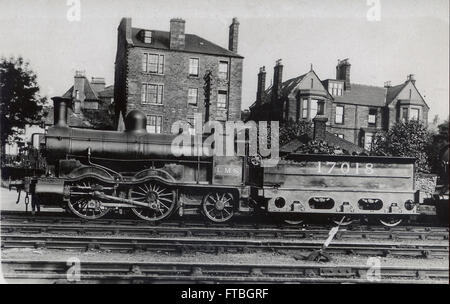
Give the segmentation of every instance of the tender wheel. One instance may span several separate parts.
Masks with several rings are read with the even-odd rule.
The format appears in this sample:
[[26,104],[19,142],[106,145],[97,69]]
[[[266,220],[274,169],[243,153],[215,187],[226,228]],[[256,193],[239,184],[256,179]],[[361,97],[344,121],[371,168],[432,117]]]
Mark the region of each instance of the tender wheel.
[[[97,199],[86,197],[86,195],[71,195],[70,199],[68,203],[69,210],[74,214],[81,218],[91,220],[100,218],[107,214],[111,210],[108,208],[103,206],[101,201]],[[76,182],[73,186],[78,188],[80,192],[87,192],[92,191],[92,187],[94,186],[94,183],[88,180]]]
[[284,222],[290,225],[298,225],[303,223],[304,221],[304,217],[303,215],[295,214],[291,214],[293,215],[288,215],[284,220]]
[[150,221],[156,221],[161,220],[169,216],[175,208],[176,202],[176,192],[163,186],[152,182],[148,182],[146,183],[137,185],[132,187],[129,194],[130,199],[148,204],[148,208],[131,208],[132,210],[139,218]]
[[[332,217],[332,222],[336,224],[337,225],[343,226],[347,226],[351,224],[355,221],[355,220],[356,219],[348,216],[335,216],[336,217]],[[344,217],[344,219],[342,218]]]
[[203,212],[207,218],[214,222],[224,222],[228,220],[233,216],[234,212],[233,201],[234,199],[231,193],[225,193],[215,192],[213,193],[208,193],[204,198],[202,204]]
[[389,227],[394,227],[400,224],[403,220],[404,219],[401,219],[393,217],[388,217],[386,218],[380,218],[379,221],[382,225]]

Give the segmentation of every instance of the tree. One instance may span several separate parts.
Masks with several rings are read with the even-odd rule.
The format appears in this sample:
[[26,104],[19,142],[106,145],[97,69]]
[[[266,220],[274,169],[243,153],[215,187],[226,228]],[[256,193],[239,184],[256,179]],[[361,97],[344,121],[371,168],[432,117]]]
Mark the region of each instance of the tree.
[[412,157],[416,158],[416,169],[420,172],[430,172],[430,163],[429,150],[431,146],[431,135],[423,124],[419,121],[415,121],[410,121],[397,123],[385,133],[377,133],[374,137],[371,148],[371,154],[378,155],[383,155],[405,157]]
[[280,137],[279,139],[280,147],[286,144],[295,139],[298,139],[305,134],[310,134],[312,131],[312,124],[311,122],[303,121],[294,122],[293,120],[289,120],[289,121],[281,123],[280,126]]
[[434,173],[439,173],[442,169],[442,160],[441,158],[443,153],[448,146],[449,142],[449,122],[448,118],[442,123],[437,126],[437,131],[433,132],[432,137],[432,143],[429,149],[430,160],[431,170]]
[[19,56],[18,58],[11,57],[10,59],[0,58],[0,106],[1,138],[2,158],[5,154],[5,145],[14,141],[21,141],[20,135],[24,133],[26,125],[40,122],[43,116],[43,105],[47,98],[40,98],[36,75],[30,68],[28,62],[24,62],[23,58]]

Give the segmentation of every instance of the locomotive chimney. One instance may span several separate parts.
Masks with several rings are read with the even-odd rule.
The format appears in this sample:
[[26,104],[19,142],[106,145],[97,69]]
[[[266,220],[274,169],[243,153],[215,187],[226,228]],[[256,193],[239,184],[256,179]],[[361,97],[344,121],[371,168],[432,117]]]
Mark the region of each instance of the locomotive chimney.
[[54,126],[61,127],[67,127],[67,118],[68,112],[67,114],[68,109],[68,105],[71,101],[71,99],[70,98],[58,97],[53,97],[52,99],[54,103]]

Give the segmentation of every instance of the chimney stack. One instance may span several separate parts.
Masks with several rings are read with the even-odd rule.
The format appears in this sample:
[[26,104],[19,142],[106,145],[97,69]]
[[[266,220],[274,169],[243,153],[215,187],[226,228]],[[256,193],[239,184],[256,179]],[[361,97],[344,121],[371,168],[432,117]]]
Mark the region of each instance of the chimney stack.
[[228,49],[233,52],[236,53],[237,53],[238,45],[238,40],[239,24],[238,19],[235,17],[234,17],[231,24],[229,28],[229,44]]
[[273,84],[272,89],[272,101],[276,101],[280,99],[281,95],[282,74],[283,70],[283,66],[281,62],[281,59],[278,59],[274,68]]
[[174,18],[170,20],[170,49],[181,50],[183,50],[185,46],[185,20],[184,20],[180,18]]
[[409,74],[407,77],[407,81],[411,81],[414,85],[415,83],[415,79],[414,74]]
[[119,39],[122,34],[123,36],[123,37],[127,43],[128,44],[132,45],[133,44],[132,37],[131,22],[131,18],[127,17],[129,18],[122,18],[118,28],[118,33]]
[[314,140],[325,140],[326,128],[326,123],[328,120],[328,118],[324,115],[317,115],[313,118],[314,126],[314,136],[313,134]]
[[351,65],[348,60],[348,58],[347,58],[343,60],[338,60],[338,63],[336,67],[336,79],[339,80],[343,80],[344,82],[344,90],[346,91],[350,91],[351,89],[350,76],[350,69]]
[[78,70],[75,74],[74,79],[74,84],[73,91],[72,95],[74,104],[73,109],[74,113],[79,114],[81,111],[82,106],[83,108],[85,97],[85,87],[84,89],[85,83],[85,72],[83,71]]
[[261,66],[258,74],[257,93],[256,100],[256,104],[261,104],[263,95],[265,90],[266,75],[265,66],[262,67]]
[[97,93],[103,91],[105,88],[105,78],[99,77],[92,77],[91,86],[94,90]]
[[391,81],[388,81],[384,82],[384,86],[385,88],[389,88],[393,85],[391,85]]

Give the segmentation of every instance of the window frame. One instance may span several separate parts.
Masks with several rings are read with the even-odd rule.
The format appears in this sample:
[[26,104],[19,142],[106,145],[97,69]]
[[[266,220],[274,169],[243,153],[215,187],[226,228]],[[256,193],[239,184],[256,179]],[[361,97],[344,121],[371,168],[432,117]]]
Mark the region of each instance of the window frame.
[[[340,125],[344,124],[345,106],[340,104],[337,104],[335,108],[335,124],[340,124]],[[337,118],[338,116],[337,110],[338,106],[340,108],[342,108],[341,122],[338,122]]]
[[[226,110],[228,107],[228,92],[225,90],[218,90],[217,93],[217,108],[224,109]],[[220,95],[225,95],[225,100],[224,107],[218,106],[220,105],[219,100],[219,96],[222,96]]]
[[[372,147],[374,136],[375,134],[371,132],[366,132],[364,135],[364,144],[363,148],[367,150],[368,151],[370,151]],[[367,146],[367,138],[370,137],[371,139],[370,143],[370,147],[369,148],[365,147]],[[370,135],[370,136],[367,135],[371,134]]]
[[[420,120],[420,108],[415,107],[411,107],[409,110],[409,115],[408,119],[411,120],[421,121]],[[413,118],[412,112],[414,111],[412,110],[417,111],[417,119],[413,119],[412,116]]]
[[[142,36],[144,44],[145,43],[151,44],[153,40],[152,41],[153,37],[152,31],[148,30],[144,30]],[[148,42],[147,40],[149,37],[150,41]]]
[[[190,135],[195,135],[195,115],[191,115],[187,117],[187,122],[189,130],[188,131]],[[192,120],[192,125],[190,121],[190,120]]]
[[[163,131],[163,116],[161,115],[153,114],[149,114],[145,117],[147,117],[147,122],[146,129],[148,133],[153,134],[161,134]],[[148,130],[149,126],[152,127],[151,122],[151,118],[154,117],[155,117],[155,123],[154,128],[155,126],[155,132],[152,132]],[[159,132],[157,132],[158,128],[158,117],[160,122],[159,128]]]
[[[375,108],[369,108],[368,117],[368,126],[376,126],[377,122],[377,120],[378,110]],[[370,119],[371,116],[374,116],[374,122],[371,122]],[[375,114],[371,114],[371,111],[375,111]]]
[[[318,115],[319,109],[319,102],[322,100],[318,99],[311,99],[310,104],[309,111],[310,119],[312,119]],[[315,102],[315,114],[313,117],[313,105]]]
[[[141,104],[159,105],[163,105],[164,103],[164,84],[158,83],[145,83],[145,82],[141,84]],[[148,99],[149,93],[149,86],[155,86],[156,88],[156,102],[149,102],[149,97]],[[143,100],[142,96],[145,96],[145,100]],[[160,102],[158,102],[158,98],[160,98]],[[145,94],[144,95],[143,90],[145,90]]]
[[[144,70],[141,72],[156,75],[164,75],[165,69],[165,54],[146,52],[142,52],[143,56],[141,69]],[[157,56],[156,68],[156,72],[152,71],[151,72],[149,68],[150,62],[150,56]],[[144,63],[145,60],[145,64]],[[144,68],[145,65],[145,69]]]
[[[405,122],[409,121],[409,108],[407,107],[401,107],[400,110],[400,120],[401,122]],[[406,112],[406,118],[404,115]]]
[[[218,71],[218,78],[222,80],[228,80],[229,78],[229,62],[224,60],[219,60]],[[222,64],[226,64],[226,69],[225,78],[220,76],[224,73],[222,72],[221,71],[221,66]]]
[[[198,57],[190,57],[189,60],[188,75],[191,77],[199,77],[200,71],[200,58]],[[196,74],[191,74],[191,60],[196,60],[197,62],[197,69]]]
[[[302,113],[301,118],[304,119],[308,119],[309,107],[308,108],[309,103],[308,98],[303,98],[302,101],[301,105],[302,109],[301,107]],[[305,110],[306,112],[306,117],[305,114]],[[305,103],[306,101],[306,105],[305,107]]]
[[[188,88],[188,93],[187,104],[193,106],[198,106],[199,97],[198,90],[199,92],[198,88]],[[195,99],[196,97],[195,103],[191,103],[190,100],[190,96],[191,98],[190,92],[191,90],[195,90],[196,92]]]

